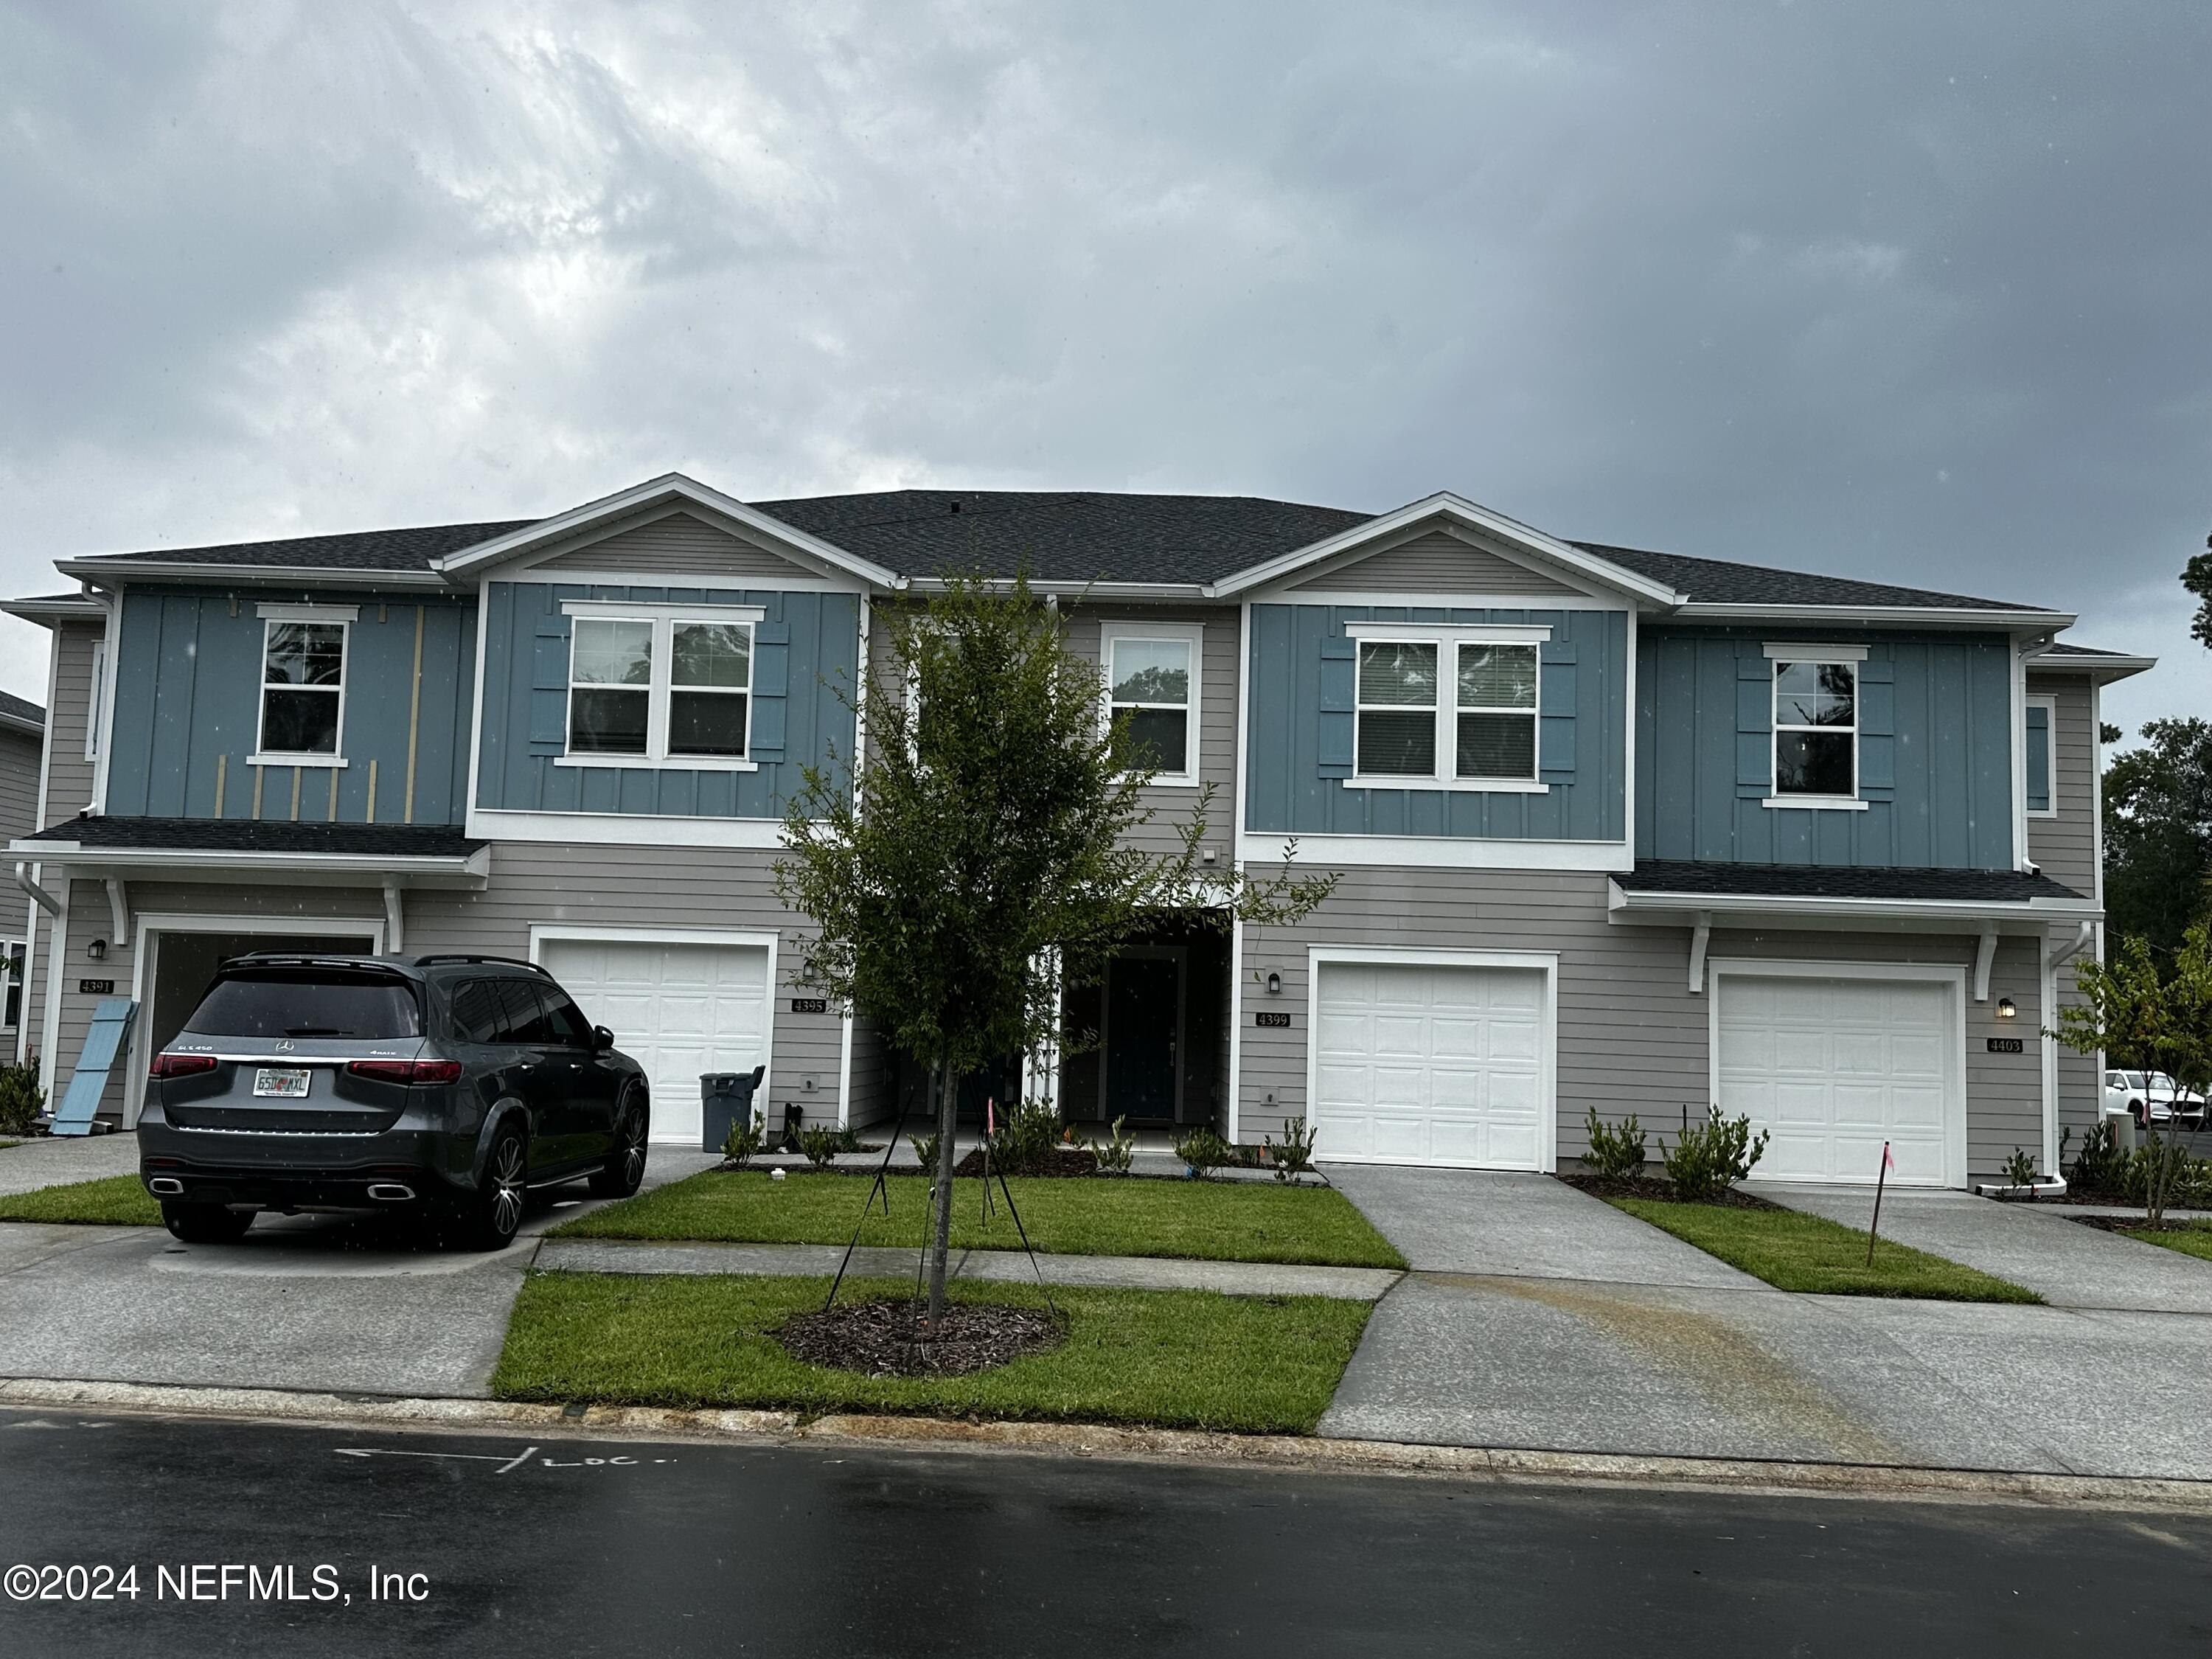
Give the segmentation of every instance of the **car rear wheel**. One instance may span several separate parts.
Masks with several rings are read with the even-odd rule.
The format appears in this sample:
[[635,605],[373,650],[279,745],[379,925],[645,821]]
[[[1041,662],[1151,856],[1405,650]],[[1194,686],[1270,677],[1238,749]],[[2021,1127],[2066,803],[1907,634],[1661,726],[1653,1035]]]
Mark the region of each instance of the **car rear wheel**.
[[620,1112],[613,1153],[606,1165],[592,1176],[589,1187],[593,1196],[606,1198],[625,1198],[636,1193],[641,1182],[647,1159],[647,1116],[642,1103],[633,1089],[627,1095]]
[[468,1201],[460,1218],[459,1242],[466,1248],[487,1251],[504,1249],[518,1231],[528,1192],[526,1144],[520,1129],[511,1126],[499,1131],[486,1158],[483,1174],[476,1194]]
[[161,1206],[164,1224],[174,1237],[187,1243],[216,1243],[234,1242],[242,1237],[252,1225],[255,1211],[234,1211],[224,1206],[164,1201]]

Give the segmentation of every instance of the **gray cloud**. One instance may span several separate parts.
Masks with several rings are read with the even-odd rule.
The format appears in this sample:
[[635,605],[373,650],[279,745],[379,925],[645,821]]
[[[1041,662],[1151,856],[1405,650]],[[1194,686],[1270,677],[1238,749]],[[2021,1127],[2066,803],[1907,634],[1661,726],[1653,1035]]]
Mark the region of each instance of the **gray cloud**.
[[[2112,696],[2117,718],[2212,708],[2173,574],[2205,533],[2211,396],[2209,14],[2187,4],[1785,5],[720,6],[283,4],[21,7],[0,11],[0,185],[11,231],[0,247],[0,584],[46,589],[58,554],[552,510],[672,466],[755,497],[928,482],[1243,491],[1379,508],[1447,486],[1561,532],[2039,600],[2081,611],[2081,639],[2164,653],[2170,665]],[[40,696],[36,634],[0,632],[0,685]]]

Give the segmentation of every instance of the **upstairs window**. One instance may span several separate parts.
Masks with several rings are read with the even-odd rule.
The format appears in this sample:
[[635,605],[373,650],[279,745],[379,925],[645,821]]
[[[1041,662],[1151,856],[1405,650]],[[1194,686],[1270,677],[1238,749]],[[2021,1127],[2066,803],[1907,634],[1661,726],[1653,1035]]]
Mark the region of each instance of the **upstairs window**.
[[1858,666],[1855,661],[1776,658],[1773,665],[1773,775],[1775,795],[1847,800],[1856,796],[1857,688]]
[[334,758],[339,750],[348,624],[344,621],[268,617],[265,620],[258,752],[268,757]]
[[2046,696],[2027,698],[2025,708],[2025,738],[2026,809],[2030,815],[2042,817],[2056,815],[2055,786],[2055,699]]
[[1129,766],[1153,770],[1156,781],[1172,784],[1196,781],[1199,629],[1194,628],[1108,625],[1102,631],[1102,653],[1108,686],[1109,720],[1125,720],[1126,758]]
[[765,613],[755,607],[725,607],[726,615],[701,614],[698,607],[627,606],[576,601],[568,608],[572,616],[567,752],[561,759],[574,764],[639,763],[684,767],[748,767],[756,624]]
[[1540,638],[1492,638],[1504,629],[1442,629],[1436,639],[1360,637],[1358,650],[1355,710],[1355,781],[1364,783],[1428,782],[1444,788],[1542,790],[1538,771]]

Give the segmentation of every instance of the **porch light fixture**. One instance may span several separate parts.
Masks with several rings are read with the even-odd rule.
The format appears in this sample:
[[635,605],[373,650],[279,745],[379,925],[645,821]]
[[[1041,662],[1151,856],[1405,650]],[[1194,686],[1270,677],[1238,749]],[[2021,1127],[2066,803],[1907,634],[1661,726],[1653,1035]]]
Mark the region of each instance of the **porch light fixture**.
[[1281,991],[1281,978],[1279,973],[1271,970],[1266,976],[1266,990],[1269,995],[1279,995]]
[[2018,1009],[2013,1000],[2008,997],[2000,997],[1994,1012],[1999,1020],[2012,1020],[2017,1018]]
[[107,943],[104,939],[95,938],[87,942],[86,953],[88,959],[96,962],[103,960],[107,951]]

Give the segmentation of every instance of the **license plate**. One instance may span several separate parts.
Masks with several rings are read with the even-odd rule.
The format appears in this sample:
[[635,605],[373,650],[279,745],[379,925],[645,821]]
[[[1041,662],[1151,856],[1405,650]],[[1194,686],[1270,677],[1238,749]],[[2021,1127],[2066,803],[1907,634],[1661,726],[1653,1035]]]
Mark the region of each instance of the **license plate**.
[[303,1097],[308,1094],[310,1073],[307,1068],[277,1068],[262,1067],[256,1070],[252,1091],[254,1097]]

